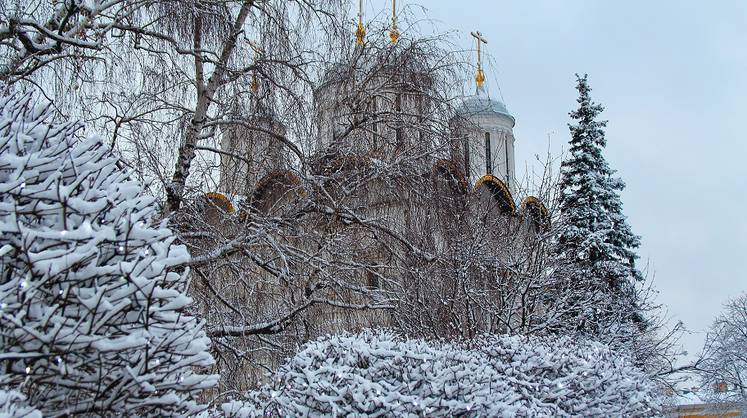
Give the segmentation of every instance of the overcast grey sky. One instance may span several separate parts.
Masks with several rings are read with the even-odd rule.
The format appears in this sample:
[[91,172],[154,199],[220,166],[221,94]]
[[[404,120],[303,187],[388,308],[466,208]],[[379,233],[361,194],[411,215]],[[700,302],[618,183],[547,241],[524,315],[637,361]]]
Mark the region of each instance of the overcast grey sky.
[[[628,185],[623,194],[624,210],[635,232],[642,236],[641,263],[650,261],[661,303],[669,309],[671,315],[696,331],[704,331],[727,299],[747,290],[747,193],[744,128],[747,99],[747,2],[739,0],[704,2],[688,1],[478,0],[420,0],[443,30],[456,29],[463,33],[465,49],[470,46],[469,30],[479,30],[485,35],[495,68],[487,74],[491,93],[495,97],[499,84],[504,100],[518,122],[515,130],[517,168],[547,150],[547,134],[551,131],[551,150],[557,154],[568,142],[567,113],[575,106],[574,73],[589,73],[593,98],[607,107],[603,117],[608,119],[606,159]],[[687,349],[692,352],[702,348],[702,333],[684,338]]]

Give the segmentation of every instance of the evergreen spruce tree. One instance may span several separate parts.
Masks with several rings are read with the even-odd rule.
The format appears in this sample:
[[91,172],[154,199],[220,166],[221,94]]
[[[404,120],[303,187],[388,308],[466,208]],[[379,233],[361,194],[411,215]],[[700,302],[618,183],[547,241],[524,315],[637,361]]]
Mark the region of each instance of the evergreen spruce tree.
[[561,223],[556,252],[559,259],[562,273],[570,280],[575,280],[582,294],[578,297],[584,301],[583,308],[574,310],[575,317],[571,321],[579,330],[599,337],[604,334],[620,332],[622,328],[640,328],[644,323],[636,297],[635,282],[643,279],[635,264],[637,256],[635,250],[640,244],[639,237],[633,234],[622,211],[622,205],[619,193],[626,187],[622,179],[613,176],[615,172],[610,168],[603,155],[606,142],[604,129],[607,122],[598,119],[603,110],[602,106],[592,101],[586,74],[582,77],[577,75],[578,108],[569,114],[575,123],[570,124],[570,157],[562,163],[559,198]]
[[153,198],[145,196],[140,185],[118,166],[118,160],[97,136],[78,141],[76,134],[82,127],[77,123],[52,124],[48,106],[40,105],[28,96],[0,96],[0,408],[10,416],[41,414],[47,416],[184,416],[203,409],[196,395],[215,384],[217,377],[199,374],[199,369],[214,364],[201,323],[184,312],[191,302],[185,294],[186,273],[177,269],[189,256],[184,246],[174,245],[175,235],[153,216],[158,212]]

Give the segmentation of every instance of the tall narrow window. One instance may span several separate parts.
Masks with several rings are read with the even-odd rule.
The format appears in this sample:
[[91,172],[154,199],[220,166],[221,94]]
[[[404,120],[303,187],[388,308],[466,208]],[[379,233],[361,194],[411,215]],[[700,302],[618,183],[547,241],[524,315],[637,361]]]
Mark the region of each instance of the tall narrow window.
[[510,174],[511,176],[510,170],[509,151],[508,147],[509,143],[509,137],[506,136],[504,140],[505,149],[506,169],[506,180],[505,182],[507,187],[510,187]]
[[464,161],[464,165],[466,178],[470,178],[472,173],[472,169],[470,165],[470,147],[471,149],[469,138],[467,135],[463,135],[462,140],[463,151]]
[[402,107],[402,97],[401,93],[397,93],[395,97],[395,110],[398,114],[396,118],[395,122],[397,126],[395,129],[395,135],[396,146],[399,150],[404,146],[403,130],[402,126],[403,122],[403,119],[401,115]]
[[424,137],[424,132],[425,119],[421,112],[418,117],[418,134],[419,146],[422,146],[423,141]]
[[378,122],[378,113],[377,100],[375,96],[371,101],[372,118],[373,124],[372,122],[373,140],[373,149],[377,149],[379,125]]
[[485,131],[485,154],[486,170],[486,174],[493,174],[493,169],[491,153],[491,146],[490,133]]
[[373,132],[378,133],[378,111],[377,100],[375,97],[371,100],[370,104],[371,118],[373,122],[372,127]]
[[368,271],[367,274],[367,284],[370,290],[371,289],[379,289],[380,287],[380,283],[378,275],[374,272]]

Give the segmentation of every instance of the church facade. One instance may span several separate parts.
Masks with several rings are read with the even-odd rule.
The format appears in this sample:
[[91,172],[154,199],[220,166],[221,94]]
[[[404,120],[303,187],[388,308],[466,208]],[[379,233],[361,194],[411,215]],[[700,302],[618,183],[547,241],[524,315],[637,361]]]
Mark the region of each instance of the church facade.
[[[228,242],[242,239],[250,250],[229,253],[209,274],[193,281],[192,291],[207,321],[218,326],[210,335],[218,342],[217,355],[226,388],[243,389],[254,385],[264,371],[276,366],[303,342],[320,335],[369,327],[392,327],[412,335],[431,337],[470,337],[482,332],[505,333],[532,314],[516,311],[504,288],[532,259],[532,239],[550,222],[546,207],[535,197],[514,198],[522,192],[515,170],[515,119],[502,102],[489,96],[483,87],[484,75],[478,64],[477,90],[454,106],[440,100],[435,75],[423,62],[417,46],[368,51],[360,45],[349,62],[334,64],[323,76],[314,91],[313,136],[298,141],[301,158],[291,152],[282,120],[258,99],[244,122],[223,132],[219,190],[206,194],[200,215]],[[190,244],[206,253],[220,250],[219,245],[197,238]]]

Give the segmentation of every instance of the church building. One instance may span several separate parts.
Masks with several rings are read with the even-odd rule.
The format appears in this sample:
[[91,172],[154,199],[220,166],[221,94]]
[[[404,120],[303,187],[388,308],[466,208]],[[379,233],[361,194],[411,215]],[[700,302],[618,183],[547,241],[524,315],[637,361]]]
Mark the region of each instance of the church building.
[[[533,196],[516,199],[523,191],[515,172],[515,119],[503,102],[487,94],[480,50],[486,41],[479,32],[473,33],[478,50],[474,94],[464,97],[454,106],[439,93],[438,76],[427,64],[427,53],[414,42],[403,46],[394,15],[389,46],[368,45],[361,13],[353,53],[349,60],[329,66],[314,89],[312,136],[288,143],[285,124],[258,94],[248,112],[238,108],[235,116],[244,122],[222,131],[219,190],[207,193],[201,214],[229,241],[245,235],[254,247],[251,253],[231,254],[231,263],[216,265],[212,276],[194,284],[197,303],[213,323],[225,321],[223,336],[231,339],[217,357],[229,388],[247,388],[263,366],[275,365],[305,341],[324,334],[373,327],[392,327],[415,333],[407,328],[414,321],[434,330],[434,336],[473,336],[480,332],[505,332],[528,313],[496,314],[510,308],[501,295],[501,280],[509,280],[531,260],[531,241],[549,222],[549,213],[541,201]],[[451,290],[460,273],[475,277],[485,304],[465,296],[462,304],[439,306],[439,295]],[[231,332],[240,322],[264,323],[268,327],[252,333]],[[472,242],[484,263],[459,263]],[[238,313],[212,302],[218,297],[248,308]],[[292,312],[287,322],[272,323],[269,319],[279,312]],[[213,249],[204,242],[193,247]],[[244,358],[232,352],[253,353]],[[289,252],[299,261],[287,260]]]

